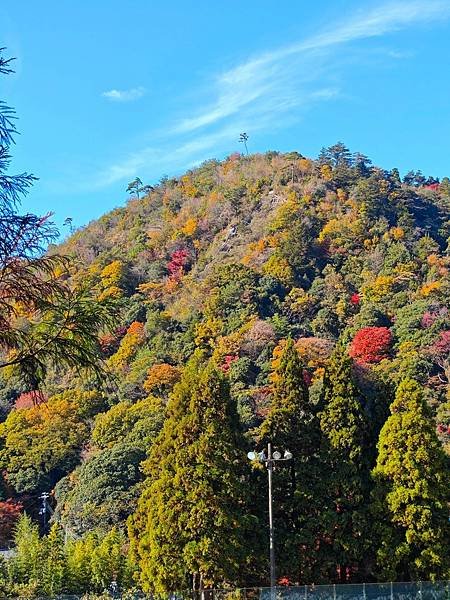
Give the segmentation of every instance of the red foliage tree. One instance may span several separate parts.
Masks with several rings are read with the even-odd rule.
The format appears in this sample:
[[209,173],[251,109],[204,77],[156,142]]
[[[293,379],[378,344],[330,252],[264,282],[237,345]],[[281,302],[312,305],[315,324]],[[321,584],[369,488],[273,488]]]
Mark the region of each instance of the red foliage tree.
[[350,301],[352,305],[356,306],[360,304],[360,295],[356,292],[352,294],[350,298]]
[[450,330],[446,330],[441,332],[432,347],[434,354],[439,357],[446,358],[450,355]]
[[392,342],[392,335],[390,331],[387,327],[365,327],[357,332],[351,344],[349,353],[352,358],[359,362],[366,363],[378,363],[383,359],[388,357]]
[[22,393],[16,400],[14,405],[16,409],[29,408],[41,404],[46,401],[46,398],[42,392],[38,390],[33,390],[31,391]]
[[119,327],[112,333],[105,333],[99,337],[99,341],[102,353],[109,357],[116,352],[120,344],[121,339],[123,338],[127,331],[127,327]]
[[6,501],[0,501],[0,546],[3,548],[7,547],[12,538],[14,527],[22,511],[22,504],[9,499]]
[[171,279],[179,280],[183,274],[185,266],[187,265],[188,259],[188,251],[182,248],[175,251],[171,254],[170,260],[167,266],[170,274]]
[[[439,366],[444,372],[447,381],[450,381],[450,330],[443,330],[439,335],[433,344],[428,348],[427,352],[435,364]],[[441,375],[438,378],[443,382]]]
[[437,318],[439,316],[435,313],[431,313],[433,312],[426,311],[423,315],[421,321],[421,327],[425,329],[431,326]]
[[224,357],[224,361],[220,367],[221,370],[225,373],[229,371],[231,366],[233,362],[237,360],[238,357],[235,355],[227,355]]
[[304,369],[303,372],[303,380],[306,385],[307,386],[309,387],[312,383],[312,374],[306,369]]

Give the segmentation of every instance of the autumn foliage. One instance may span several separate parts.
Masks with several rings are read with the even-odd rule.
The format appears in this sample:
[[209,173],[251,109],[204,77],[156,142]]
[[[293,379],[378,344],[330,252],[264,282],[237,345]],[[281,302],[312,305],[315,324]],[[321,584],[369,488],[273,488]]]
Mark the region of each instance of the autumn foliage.
[[356,292],[351,295],[350,301],[352,305],[356,306],[360,304],[360,295]]
[[20,502],[16,502],[9,498],[7,501],[0,501],[0,547],[4,548],[11,540],[15,525],[22,511],[22,505]]
[[153,365],[148,371],[146,380],[144,382],[144,389],[149,392],[156,392],[163,393],[163,392],[171,389],[175,383],[179,381],[181,372],[180,369],[169,364],[165,363]]
[[183,274],[188,261],[188,251],[182,248],[175,251],[171,254],[170,260],[167,266],[171,279],[179,280]]
[[433,347],[435,354],[441,357],[448,357],[450,354],[450,330],[446,330],[441,332],[438,338],[434,344]]
[[351,344],[349,353],[352,358],[359,362],[366,363],[377,363],[388,357],[392,342],[392,335],[390,331],[387,327],[365,327],[357,332]]
[[17,399],[15,403],[15,408],[17,409],[26,408],[30,408],[34,406],[38,405],[46,401],[46,398],[42,391],[38,390],[32,390],[34,391],[26,392],[22,393]]
[[[295,459],[278,465],[274,474],[279,586],[412,579],[415,547],[410,539],[400,548],[411,556],[388,574],[389,552],[399,540],[396,531],[380,546],[379,526],[397,527],[391,515],[373,519],[372,473],[381,448],[376,446],[395,390],[406,376],[417,382],[429,408],[416,431],[400,415],[386,441],[386,455],[402,476],[409,468],[396,448],[427,431],[426,448],[440,443],[450,455],[450,341],[448,225],[449,180],[435,193],[400,179],[399,174],[372,167],[365,156],[351,154],[341,143],[323,151],[317,161],[277,152],[207,161],[182,176],[163,178],[150,192],[69,236],[61,246],[63,254],[80,258],[64,276],[66,283],[82,283],[116,315],[110,326],[89,327],[109,375],[104,386],[76,377],[58,361],[41,387],[49,397],[42,406],[34,406],[32,381],[25,386],[8,367],[3,370],[0,394],[0,459],[5,493],[20,501],[36,520],[42,491],[52,492],[53,523],[68,527],[67,558],[86,581],[73,589],[103,592],[103,578],[92,587],[79,554],[84,543],[89,565],[96,556],[109,565],[111,556],[94,531],[106,532],[114,525],[130,535],[116,546],[136,552],[134,532],[140,529],[140,567],[150,589],[158,573],[160,589],[169,592],[191,583],[198,592],[214,569],[214,587],[267,586],[266,532],[266,470],[245,460],[246,450],[262,450],[270,440],[275,450],[289,450]],[[433,509],[433,527],[423,546],[434,556],[434,535],[450,524]],[[29,341],[30,309],[21,301],[14,324]],[[443,469],[418,455],[415,466],[441,476]],[[123,590],[139,584],[137,569],[128,582],[124,576],[114,579]],[[380,485],[380,509],[387,506],[389,490]],[[242,501],[237,512],[228,512],[230,497]],[[449,571],[444,564],[433,573],[445,580]],[[249,556],[240,555],[249,540],[252,546]],[[44,572],[51,580],[57,568],[52,565]],[[249,526],[252,534],[232,537]],[[70,568],[61,575],[72,585]],[[83,537],[73,542],[70,530]],[[447,543],[440,557],[450,556]],[[447,508],[447,495],[437,500]]]
[[223,362],[220,366],[220,369],[225,373],[227,373],[230,369],[232,364],[238,357],[234,355],[226,355]]

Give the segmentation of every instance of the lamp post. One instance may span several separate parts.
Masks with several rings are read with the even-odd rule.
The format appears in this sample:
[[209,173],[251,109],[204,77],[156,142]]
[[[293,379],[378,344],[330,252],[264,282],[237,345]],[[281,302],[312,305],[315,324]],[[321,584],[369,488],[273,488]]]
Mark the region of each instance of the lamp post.
[[275,467],[275,463],[289,460],[293,457],[292,453],[287,450],[285,451],[283,457],[279,451],[272,452],[272,446],[269,442],[267,449],[267,457],[264,451],[259,453],[253,452],[248,452],[248,459],[262,463],[266,466],[268,474],[268,490],[269,512],[269,540],[270,562],[270,585],[272,589],[276,587],[276,566],[275,555],[274,534],[273,511],[272,486],[273,471]]

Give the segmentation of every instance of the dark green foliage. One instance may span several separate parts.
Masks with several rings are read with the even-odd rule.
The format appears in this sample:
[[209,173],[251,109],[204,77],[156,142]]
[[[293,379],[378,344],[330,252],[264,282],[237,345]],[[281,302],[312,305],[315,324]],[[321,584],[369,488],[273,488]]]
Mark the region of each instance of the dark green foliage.
[[94,530],[108,531],[113,526],[123,526],[127,518],[135,509],[141,489],[140,484],[143,479],[141,464],[147,456],[161,428],[163,420],[163,407],[158,399],[150,397],[133,404],[122,402],[114,406],[108,411],[97,416],[92,433],[92,441],[99,450],[86,460],[67,477],[61,480],[55,488],[55,496],[57,504],[53,519],[77,535]]
[[368,513],[368,502],[370,489],[369,474],[370,461],[373,457],[373,450],[369,445],[369,427],[361,403],[361,395],[354,381],[352,370],[352,362],[343,343],[338,343],[330,359],[325,373],[320,403],[321,411],[319,415],[321,429],[323,437],[323,459],[326,465],[327,479],[327,509],[323,517],[323,526],[328,544],[324,549],[324,560],[329,566],[328,579],[346,582],[349,572],[356,572],[357,577],[364,580],[364,564],[371,549],[370,520]]
[[277,537],[277,554],[279,558],[278,575],[301,583],[316,581],[321,577],[320,567],[318,563],[317,547],[320,526],[318,520],[324,493],[320,459],[320,430],[314,407],[309,403],[308,391],[304,381],[304,368],[292,340],[288,339],[277,360],[275,369],[272,375],[273,387],[270,410],[258,433],[258,441],[261,446],[271,442],[274,449],[279,449],[282,453],[288,449],[293,455],[293,460],[276,470],[274,474],[274,500]]
[[282,286],[271,278],[259,276],[255,271],[239,264],[234,264],[221,267],[212,279],[212,295],[207,308],[208,312],[228,322],[229,333],[254,315],[265,317],[272,315],[276,307],[276,304],[283,292]]
[[287,234],[281,246],[281,254],[288,262],[293,269],[297,278],[300,283],[311,282],[323,264],[323,253],[316,240],[320,230],[320,222],[309,212],[303,213],[299,212],[290,224]]
[[139,493],[139,483],[142,479],[140,465],[146,456],[144,450],[122,443],[118,443],[113,448],[102,451],[85,462],[70,475],[59,482],[55,490],[55,496],[57,503],[57,509],[54,518],[70,531],[78,535],[95,529],[108,530],[113,526],[122,524],[135,509]]

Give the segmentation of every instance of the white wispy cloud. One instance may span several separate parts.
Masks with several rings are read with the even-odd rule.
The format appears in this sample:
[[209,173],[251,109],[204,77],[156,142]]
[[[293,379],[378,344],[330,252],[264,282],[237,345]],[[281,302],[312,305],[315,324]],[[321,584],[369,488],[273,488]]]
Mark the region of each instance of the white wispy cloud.
[[170,144],[156,148],[152,146],[144,147],[139,151],[131,154],[126,159],[113,164],[100,172],[93,183],[94,187],[102,187],[136,176],[140,169],[150,164],[155,168],[163,171],[167,168],[171,170],[184,167],[188,163],[197,162],[204,153],[211,150],[223,141],[235,135],[235,130],[231,125],[209,134],[197,136],[191,140],[177,144]]
[[376,37],[399,30],[416,22],[425,23],[449,16],[450,6],[448,0],[405,0],[401,2],[394,2],[380,5],[371,11],[367,12],[362,11],[348,20],[302,43],[292,46],[290,51],[312,49],[350,42],[358,39]]
[[90,186],[99,188],[108,186],[119,181],[134,177],[144,165],[155,162],[158,158],[158,149],[149,147],[142,149],[138,152],[132,153],[125,159],[112,164],[99,172],[94,181],[90,182]]
[[112,89],[108,91],[102,92],[101,95],[109,100],[119,102],[127,102],[139,99],[140,98],[145,95],[145,88],[140,86],[140,87],[133,88],[126,90],[122,90]]
[[302,72],[302,67],[307,68],[318,51],[330,51],[336,46],[362,39],[377,37],[394,32],[416,22],[424,23],[448,16],[450,9],[449,1],[429,0],[416,1],[384,4],[369,12],[356,14],[346,21],[335,24],[327,30],[307,39],[294,44],[278,48],[249,60],[220,75],[215,82],[216,100],[194,116],[183,119],[175,128],[180,133],[192,131],[211,124],[237,113],[249,104],[260,101],[274,95],[279,95],[280,85],[285,83],[292,76],[297,79]]
[[[447,18],[450,14],[450,0],[403,0],[381,4],[371,10],[357,12],[310,37],[289,45],[282,46],[253,57],[214,77],[208,83],[209,99],[196,98],[201,108],[193,113],[175,121],[166,128],[164,136],[154,136],[159,143],[158,147],[145,147],[104,170],[97,178],[98,185],[105,186],[135,175],[142,169],[162,172],[178,170],[205,159],[213,152],[227,151],[240,131],[250,131],[252,135],[257,131],[285,127],[302,117],[307,110],[317,103],[332,100],[342,95],[336,80],[338,49],[354,42],[380,37],[416,24],[420,25]],[[142,88],[125,92],[112,90],[103,94],[113,100],[134,100],[134,93]],[[387,59],[399,58],[399,51],[386,55]]]
[[407,50],[403,51],[393,50],[388,50],[387,53],[388,56],[394,59],[400,60],[412,58],[415,54],[413,51]]

